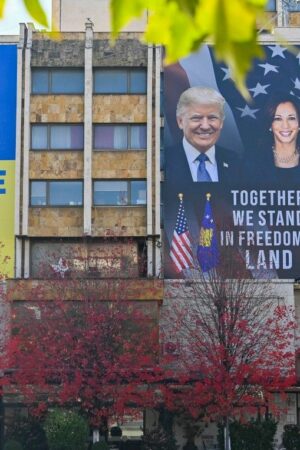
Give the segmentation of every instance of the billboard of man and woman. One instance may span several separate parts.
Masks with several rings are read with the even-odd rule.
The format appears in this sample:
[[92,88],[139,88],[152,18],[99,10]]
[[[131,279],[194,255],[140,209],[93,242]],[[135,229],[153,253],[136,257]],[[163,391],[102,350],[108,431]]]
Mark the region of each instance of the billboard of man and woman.
[[[294,47],[290,49],[277,45],[267,45],[265,49],[265,60],[254,61],[253,68],[246,80],[251,99],[245,100],[235,87],[227,67],[216,62],[211,48],[205,47],[198,52],[172,66],[166,67],[164,75],[165,124],[164,147],[164,185],[165,273],[166,277],[188,276],[190,269],[195,267],[205,271],[221,265],[229,254],[236,256],[243,277],[258,278],[299,278],[300,246],[300,175],[299,152],[300,102],[300,80],[297,76],[299,72],[300,52]],[[183,229],[177,226],[179,208],[187,224]],[[191,252],[192,257],[186,257]]]

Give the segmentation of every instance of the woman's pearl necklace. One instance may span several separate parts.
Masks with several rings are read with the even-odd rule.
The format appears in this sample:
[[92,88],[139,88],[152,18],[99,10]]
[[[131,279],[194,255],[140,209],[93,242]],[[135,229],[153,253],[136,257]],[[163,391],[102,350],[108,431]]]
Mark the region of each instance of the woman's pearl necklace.
[[284,164],[290,163],[295,160],[299,157],[299,150],[297,147],[292,154],[286,157],[280,157],[274,146],[272,148],[274,156],[277,162],[282,163],[286,163]]

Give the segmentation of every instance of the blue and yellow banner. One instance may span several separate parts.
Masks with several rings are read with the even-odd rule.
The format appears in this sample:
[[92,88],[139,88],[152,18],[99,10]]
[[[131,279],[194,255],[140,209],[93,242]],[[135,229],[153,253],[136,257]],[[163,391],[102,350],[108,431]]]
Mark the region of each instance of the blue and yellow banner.
[[14,259],[15,255],[14,246],[14,195],[15,173],[15,157],[16,135],[16,94],[17,60],[17,49],[16,45],[6,45],[4,44],[0,46],[0,59],[1,63],[0,78],[0,274],[4,274],[8,276],[13,276],[14,272]]

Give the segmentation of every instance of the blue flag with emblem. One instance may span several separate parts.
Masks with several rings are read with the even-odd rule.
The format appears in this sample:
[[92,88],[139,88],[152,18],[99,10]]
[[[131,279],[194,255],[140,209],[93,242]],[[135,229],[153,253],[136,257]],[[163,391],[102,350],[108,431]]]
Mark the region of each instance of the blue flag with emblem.
[[199,242],[197,250],[197,258],[199,262],[200,267],[203,272],[207,272],[214,268],[216,268],[219,262],[219,254],[217,238],[216,233],[216,227],[213,219],[211,205],[210,200],[211,194],[207,193],[206,196],[206,202],[204,214],[201,225],[199,238]]

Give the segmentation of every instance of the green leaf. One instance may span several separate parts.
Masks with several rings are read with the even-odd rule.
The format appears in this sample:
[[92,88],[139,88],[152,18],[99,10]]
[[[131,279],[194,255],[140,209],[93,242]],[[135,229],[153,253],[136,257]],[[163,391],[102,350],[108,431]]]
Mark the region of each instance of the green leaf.
[[48,22],[46,14],[39,1],[40,0],[23,0],[25,6],[28,12],[35,21],[36,21],[43,26],[47,28],[49,27]]
[[148,24],[143,38],[148,42],[165,46],[167,62],[173,62],[195,50],[206,40],[213,43],[218,59],[223,60],[231,70],[232,76],[241,92],[246,96],[245,80],[246,74],[250,70],[253,58],[262,56],[262,50],[257,43],[256,19],[264,12],[266,0],[129,0],[111,0],[112,26],[114,38],[128,22],[134,18],[140,17],[144,10],[148,9]]
[[6,0],[0,0],[0,18],[3,18],[4,10],[4,8]]
[[[161,2],[160,8],[159,8],[154,12],[149,12],[148,25],[145,33],[145,37],[148,42],[157,43],[157,44],[162,43],[167,48],[167,62],[172,62],[186,55],[191,52],[193,43],[200,33],[195,26],[194,21],[190,15],[180,11],[177,2]],[[188,30],[188,32],[182,31],[184,30]]]
[[117,33],[121,31],[124,26],[133,19],[140,17],[144,10],[148,8],[148,0],[132,0],[128,1],[124,0],[111,0],[110,5],[111,15],[112,31],[113,37],[116,37]]

